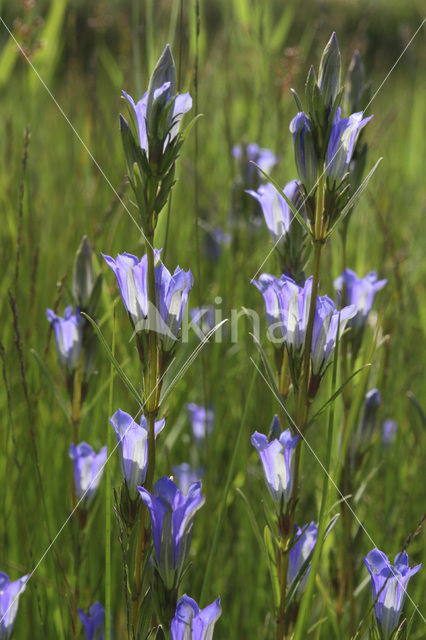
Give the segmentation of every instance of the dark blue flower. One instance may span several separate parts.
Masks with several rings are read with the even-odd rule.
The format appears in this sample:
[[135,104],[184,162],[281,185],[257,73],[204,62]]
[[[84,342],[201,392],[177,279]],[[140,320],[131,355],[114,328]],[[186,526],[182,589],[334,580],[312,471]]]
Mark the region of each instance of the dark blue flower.
[[74,480],[77,499],[82,501],[83,506],[87,506],[92,499],[100,483],[107,458],[107,447],[105,446],[96,454],[92,447],[85,442],[81,442],[79,445],[71,444],[69,453],[69,457],[73,460],[74,470]]
[[13,582],[10,581],[7,574],[0,571],[0,640],[9,640],[11,637],[15,620],[17,614],[19,599],[20,595],[25,591],[26,585],[29,578],[29,574]]
[[195,601],[185,594],[178,602],[175,614],[171,624],[171,636],[172,640],[212,640],[215,624],[222,612],[220,598],[201,610]]
[[208,436],[212,433],[214,424],[214,412],[212,406],[205,407],[201,405],[197,405],[196,403],[187,403],[186,408],[188,412],[192,428],[193,434],[197,443],[201,443],[205,438],[207,432]]
[[375,607],[375,614],[383,632],[384,640],[389,640],[393,632],[397,628],[405,600],[409,579],[422,568],[420,564],[410,569],[407,552],[398,553],[395,559],[395,564],[393,568],[386,555],[378,549],[374,549],[363,559],[371,577],[371,589],[373,602],[377,600]]
[[205,502],[205,498],[201,493],[201,482],[194,483],[190,487],[186,496],[181,492],[173,481],[167,477],[163,477],[155,483],[152,494],[142,487],[137,487],[144,503],[150,511],[155,558],[158,571],[167,589],[175,588],[179,582],[189,550],[194,519],[197,512]]
[[[120,466],[122,475],[127,485],[130,497],[133,501],[138,495],[137,486],[142,485],[145,481],[147,467],[148,445],[148,438],[147,421],[143,414],[138,425],[128,413],[118,409],[110,419],[110,423],[114,428],[118,439],[119,447]],[[162,430],[165,424],[165,420],[155,421],[155,435],[157,436]]]
[[82,329],[83,319],[78,310],[74,314],[71,306],[68,306],[65,310],[63,318],[55,314],[51,309],[47,309],[47,316],[48,320],[52,325],[54,331],[57,350],[61,365],[72,371],[77,365],[81,354],[83,338],[83,331]]
[[[289,589],[301,570],[303,565],[314,548],[317,540],[318,527],[313,521],[309,524],[302,528],[297,526],[295,532],[295,542],[289,553],[289,560],[287,582]],[[298,594],[301,594],[305,589],[307,581],[309,575],[310,567],[308,567],[301,578],[297,588]]]
[[354,113],[347,118],[341,118],[341,109],[338,107],[333,121],[326,155],[325,168],[325,172],[329,181],[333,185],[340,184],[348,170],[352,157],[361,129],[371,120],[373,116],[363,118],[363,112]]
[[263,468],[266,486],[278,509],[284,511],[291,497],[293,486],[294,458],[294,450],[299,440],[299,436],[292,437],[290,430],[286,430],[276,439],[269,441],[267,436],[256,431],[251,438],[251,442],[258,452]]
[[[86,640],[105,640],[105,611],[103,606],[99,602],[95,602],[89,609],[88,614],[86,614],[80,609],[78,609],[78,614],[85,630]],[[112,632],[111,637],[112,639]]]
[[310,121],[304,112],[299,112],[293,119],[290,124],[290,132],[292,133],[295,159],[296,166],[299,178],[305,187],[306,191],[309,193],[315,188],[318,176],[318,163]]

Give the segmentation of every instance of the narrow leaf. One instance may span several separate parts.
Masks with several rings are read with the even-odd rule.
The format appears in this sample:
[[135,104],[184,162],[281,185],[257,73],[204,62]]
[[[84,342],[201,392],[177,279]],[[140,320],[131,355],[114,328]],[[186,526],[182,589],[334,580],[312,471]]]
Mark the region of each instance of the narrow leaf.
[[243,491],[238,488],[236,490],[243,500],[245,504],[245,506],[249,520],[256,538],[258,542],[262,552],[266,551],[265,550],[264,542],[262,538],[261,532],[257,523],[255,515],[249,502]]
[[345,206],[334,224],[327,234],[327,239],[343,219],[350,211],[354,207],[356,203],[367,186],[369,181],[379,165],[383,158],[380,157],[362,183],[354,193]]
[[140,395],[127,376],[116,359],[113,354],[100,329],[97,324],[90,316],[83,312],[81,313],[91,324],[95,330],[100,341],[110,362],[114,367],[124,384],[140,406],[142,409],[143,405],[143,400]]
[[71,417],[70,408],[66,400],[57,387],[52,378],[48,370],[43,361],[37,352],[33,349],[30,350],[39,365],[41,370],[45,377],[55,397],[66,416],[69,423],[71,424]]
[[266,550],[267,557],[272,586],[274,605],[277,611],[280,605],[280,588],[277,568],[276,564],[275,555],[272,537],[271,532],[268,526],[265,526],[264,533],[264,543]]

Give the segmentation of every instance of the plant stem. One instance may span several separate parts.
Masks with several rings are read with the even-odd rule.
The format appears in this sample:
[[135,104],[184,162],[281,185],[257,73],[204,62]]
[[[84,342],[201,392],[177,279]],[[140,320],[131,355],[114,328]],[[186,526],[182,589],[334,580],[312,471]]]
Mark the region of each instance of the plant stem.
[[[106,478],[105,531],[106,535],[105,552],[105,637],[110,639],[111,635],[111,540],[111,491],[112,479],[111,464],[106,464]],[[112,416],[113,396],[114,368],[111,363],[110,374],[108,411],[108,415]],[[112,355],[115,355],[115,307],[114,305],[113,314]],[[107,451],[109,456],[111,450],[111,428],[107,429]]]

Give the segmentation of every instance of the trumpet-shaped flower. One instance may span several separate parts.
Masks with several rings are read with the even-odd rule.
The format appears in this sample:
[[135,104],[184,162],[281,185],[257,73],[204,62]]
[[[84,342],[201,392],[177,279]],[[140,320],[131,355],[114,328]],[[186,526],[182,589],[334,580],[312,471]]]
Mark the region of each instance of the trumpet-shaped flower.
[[[302,528],[296,527],[295,543],[290,550],[289,555],[288,576],[287,580],[289,588],[300,572],[304,564],[313,550],[317,540],[318,527],[313,521],[309,524]],[[304,591],[309,574],[310,568],[308,565],[304,572],[297,587],[297,591],[300,595]]]
[[[111,425],[114,427],[118,440],[118,446],[121,472],[128,489],[130,498],[134,500],[138,495],[137,485],[142,485],[145,481],[148,458],[148,434],[146,417],[142,415],[139,424],[127,413],[119,409],[114,414],[110,420]],[[164,419],[155,422],[154,427],[155,437],[163,430],[165,423]]]
[[248,186],[253,185],[255,176],[259,176],[258,169],[252,164],[253,162],[259,166],[265,173],[270,173],[270,172],[278,162],[278,158],[270,149],[262,148],[256,143],[250,143],[246,145],[235,145],[232,150],[233,157],[244,163],[241,168],[245,183]]
[[187,403],[186,408],[188,412],[194,437],[197,443],[201,443],[205,438],[206,434],[209,435],[212,433],[214,424],[214,412],[211,406],[206,407],[193,403]]
[[214,628],[215,624],[222,612],[220,598],[218,598],[211,604],[201,610],[193,599],[185,594],[178,602],[174,618],[171,623],[171,636],[172,640],[212,640]]
[[187,496],[183,495],[174,482],[167,477],[163,477],[155,483],[152,494],[142,487],[137,487],[144,503],[148,508],[150,513],[156,565],[159,573],[167,589],[172,589],[178,585],[189,550],[195,515],[205,502],[205,498],[201,493],[201,482],[194,483],[189,488]]
[[[115,273],[123,302],[136,332],[148,330],[156,331],[160,335],[163,347],[167,352],[171,349],[177,340],[177,336],[193,282],[191,271],[186,272],[179,267],[176,268],[173,276],[162,263],[156,265],[154,270],[156,293],[156,307],[151,310],[148,298],[148,287],[147,278],[148,268],[146,255],[139,261],[135,255],[125,253],[117,256],[115,260],[109,256],[103,256],[108,265]],[[155,251],[155,261],[159,260],[159,251]]]
[[280,435],[278,439],[274,439],[269,442],[267,436],[256,431],[251,438],[251,443],[258,452],[263,468],[264,475],[267,488],[277,507],[281,510],[285,509],[291,496],[293,487],[294,459],[294,451],[299,439],[299,436],[292,437],[290,430],[286,430]]
[[341,118],[341,109],[337,108],[335,116],[332,125],[330,137],[327,149],[325,165],[325,172],[329,182],[333,185],[340,184],[348,170],[361,129],[371,120],[373,116],[363,118],[363,112],[354,113],[347,118]]
[[87,615],[82,609],[78,609],[79,616],[85,630],[86,640],[105,640],[105,609],[99,602],[95,602],[89,609]]
[[342,300],[342,290],[344,293],[344,298],[343,303],[356,306],[356,315],[350,320],[349,325],[353,331],[358,332],[362,330],[365,325],[373,304],[375,294],[385,286],[387,282],[386,278],[378,281],[376,272],[370,272],[363,278],[359,278],[355,272],[350,269],[346,269],[334,282],[334,286],[337,292],[337,301],[339,305]]
[[88,443],[83,442],[77,445],[71,444],[69,453],[69,457],[73,460],[74,468],[74,482],[77,499],[82,501],[83,506],[87,506],[92,499],[100,483],[107,458],[107,448],[105,445],[97,454]]
[[176,75],[174,62],[169,45],[166,45],[151,77],[148,89],[136,104],[132,97],[124,91],[122,92],[134,114],[137,128],[139,145],[148,153],[150,136],[164,141],[164,148],[178,135],[182,118],[192,107],[192,100],[189,93],[178,95],[175,90]]
[[13,628],[18,609],[19,599],[20,595],[25,591],[26,585],[29,578],[29,574],[13,582],[10,581],[7,574],[0,571],[0,640],[8,640],[12,637]]
[[[293,222],[294,214],[287,202],[270,182],[265,185],[261,185],[256,191],[252,190],[246,192],[253,196],[259,203],[262,209],[266,224],[271,235],[273,242],[277,244],[279,250],[283,250],[288,235],[292,224],[299,225],[297,220]],[[293,205],[299,210],[303,201],[300,190],[300,182],[297,180],[293,180],[284,187],[283,192]],[[300,211],[301,215],[304,213]]]
[[[267,274],[262,274],[257,282],[252,283],[262,292],[265,302],[267,319],[270,325],[269,337],[276,340],[277,329],[286,346],[292,361],[293,370],[297,372],[299,368],[306,335],[312,286],[312,277],[308,278],[303,287],[298,285],[290,278],[284,275],[279,279]],[[315,312],[312,337],[311,352],[312,371],[315,378],[321,377],[329,363],[333,354],[337,338],[337,332],[340,318],[340,334],[344,331],[347,322],[355,313],[355,306],[344,307],[341,311],[337,311],[332,300],[326,296],[318,296]]]
[[82,326],[83,320],[78,310],[73,314],[72,306],[68,306],[65,310],[63,318],[55,314],[51,309],[47,309],[47,319],[52,325],[54,331],[57,350],[61,365],[71,371],[76,368],[82,350],[83,334]]
[[310,122],[308,118],[304,112],[299,112],[292,120],[290,124],[290,132],[292,133],[295,159],[296,166],[299,178],[305,187],[306,191],[309,193],[315,188],[318,175],[318,161],[315,149],[313,135]]
[[407,552],[398,553],[395,559],[395,564],[393,568],[386,555],[378,549],[374,549],[363,559],[371,577],[371,589],[373,602],[377,600],[375,607],[375,615],[383,633],[384,640],[389,640],[393,632],[397,628],[405,600],[409,579],[422,568],[420,564],[410,569]]

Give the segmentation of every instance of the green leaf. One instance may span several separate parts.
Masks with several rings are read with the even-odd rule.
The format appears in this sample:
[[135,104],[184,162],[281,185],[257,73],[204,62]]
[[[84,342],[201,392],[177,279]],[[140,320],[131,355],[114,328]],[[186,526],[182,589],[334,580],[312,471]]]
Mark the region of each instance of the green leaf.
[[333,401],[340,395],[347,384],[359,373],[365,368],[372,365],[368,363],[361,367],[350,376],[339,388],[320,408],[308,422],[306,428],[313,424],[318,417],[318,416],[322,414]]
[[90,316],[83,312],[81,313],[91,324],[95,330],[100,341],[110,362],[113,366],[126,387],[137,402],[142,409],[143,407],[143,400],[142,398],[127,376],[114,356],[99,327],[95,321]]
[[375,164],[364,180],[349,200],[332,227],[328,232],[326,238],[328,238],[339,224],[355,205],[359,199],[361,195],[367,186],[369,181],[379,165],[383,158],[380,157]]
[[277,568],[276,563],[274,546],[271,532],[268,526],[265,526],[264,533],[264,543],[268,564],[271,580],[274,604],[276,610],[279,611],[280,601],[280,587]]
[[264,552],[265,548],[264,542],[262,538],[261,532],[257,523],[255,515],[247,498],[241,489],[237,488],[236,490],[243,500],[245,504],[246,511],[251,525],[256,538],[259,544],[261,551]]
[[32,349],[30,351],[36,360],[39,365],[41,370],[45,377],[55,397],[66,416],[69,423],[71,424],[71,413],[70,409],[69,404],[66,399],[61,393],[54,382],[49,372],[42,359],[39,355],[36,350]]
[[410,391],[409,392],[408,390],[407,395],[408,398],[415,408],[420,418],[422,426],[426,429],[426,416],[419,402],[414,394]]

